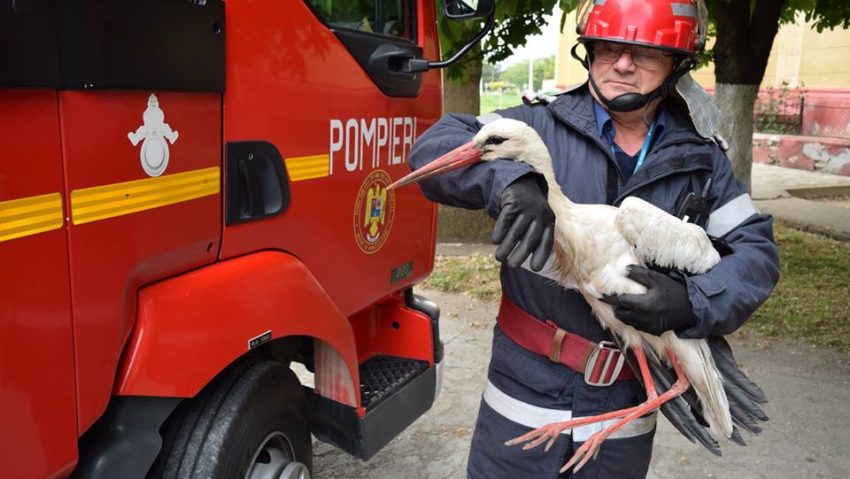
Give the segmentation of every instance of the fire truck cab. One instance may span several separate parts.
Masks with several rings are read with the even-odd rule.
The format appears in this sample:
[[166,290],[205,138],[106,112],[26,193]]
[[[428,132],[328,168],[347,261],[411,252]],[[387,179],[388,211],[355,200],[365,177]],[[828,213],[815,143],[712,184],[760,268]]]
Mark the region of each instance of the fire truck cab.
[[[411,289],[433,269],[436,209],[414,188],[387,192],[387,185],[407,172],[407,156],[415,138],[441,116],[441,82],[428,59],[440,58],[434,0],[10,0],[0,6],[0,373],[0,471],[7,478],[113,477],[309,477],[312,463],[311,435],[367,460],[431,406],[440,388],[442,349],[438,331],[439,308]],[[490,1],[447,0],[447,14],[460,18],[492,17]],[[302,385],[289,366],[299,362],[313,373],[313,384]]]

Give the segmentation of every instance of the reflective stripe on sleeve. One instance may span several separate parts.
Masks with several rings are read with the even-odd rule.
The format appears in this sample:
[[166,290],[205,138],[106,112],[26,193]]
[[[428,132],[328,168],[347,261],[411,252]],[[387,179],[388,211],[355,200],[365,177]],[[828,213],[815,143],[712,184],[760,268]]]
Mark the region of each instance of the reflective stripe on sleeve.
[[755,207],[749,194],[745,193],[728,202],[710,214],[707,222],[706,231],[709,235],[716,237],[722,237],[749,218],[753,215],[759,213]]
[[499,113],[491,112],[486,114],[475,117],[483,126],[491,122],[503,118]]
[[533,273],[544,277],[554,282],[561,283],[560,275],[556,268],[555,261],[555,255],[553,251],[540,271],[534,271],[531,267],[530,263],[533,256],[529,255],[521,266],[525,269]]
[[[508,395],[500,390],[488,380],[483,393],[483,399],[495,412],[509,420],[527,427],[535,429],[556,422],[563,422],[573,419],[572,411],[551,409],[540,407],[523,402]],[[612,434],[609,438],[626,438],[639,436],[650,433],[655,426],[658,415],[654,412],[649,415],[634,420]],[[591,435],[615,424],[620,419],[612,419],[597,423],[585,425],[563,431],[562,434],[572,434],[575,442],[585,442]]]

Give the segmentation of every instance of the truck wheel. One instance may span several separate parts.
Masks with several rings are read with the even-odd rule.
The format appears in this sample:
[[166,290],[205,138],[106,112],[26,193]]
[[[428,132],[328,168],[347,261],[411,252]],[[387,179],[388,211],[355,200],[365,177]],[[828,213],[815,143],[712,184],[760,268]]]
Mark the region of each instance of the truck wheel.
[[195,398],[186,402],[167,422],[163,436],[163,448],[148,477],[171,479],[207,478],[284,479],[309,479],[312,463],[311,439],[306,404],[299,381],[293,372],[282,364],[270,361],[239,363],[211,383]]

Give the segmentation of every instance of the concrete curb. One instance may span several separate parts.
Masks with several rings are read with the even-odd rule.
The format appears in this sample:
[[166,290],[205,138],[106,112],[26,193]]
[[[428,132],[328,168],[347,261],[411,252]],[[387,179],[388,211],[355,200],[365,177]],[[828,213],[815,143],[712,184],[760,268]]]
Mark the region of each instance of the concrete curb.
[[776,219],[800,229],[824,235],[840,241],[850,241],[850,209],[799,198],[779,198],[772,200],[761,200],[755,201],[757,208],[762,212],[773,215]]
[[850,209],[820,201],[815,199],[831,196],[846,196],[850,191],[850,178],[842,176],[754,163],[752,175],[752,197],[757,208],[779,220],[801,229],[818,233],[843,241],[850,241]]

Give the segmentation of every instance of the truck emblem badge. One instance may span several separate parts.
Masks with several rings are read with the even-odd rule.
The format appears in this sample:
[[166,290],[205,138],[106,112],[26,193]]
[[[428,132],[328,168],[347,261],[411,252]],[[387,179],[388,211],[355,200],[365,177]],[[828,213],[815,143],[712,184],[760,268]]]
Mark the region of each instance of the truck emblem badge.
[[169,158],[169,148],[165,138],[173,145],[177,140],[180,132],[172,130],[164,120],[165,114],[159,106],[159,101],[155,95],[151,94],[148,99],[148,105],[143,114],[143,124],[134,132],[128,132],[128,139],[134,147],[141,141],[140,158],[143,170],[151,177],[157,177],[163,174],[168,166]]
[[375,170],[367,176],[361,185],[357,195],[354,211],[354,233],[358,246],[364,253],[369,254],[377,252],[387,241],[393,223],[395,211],[395,192],[386,190],[387,186],[391,183],[391,179],[387,173],[381,170]]

